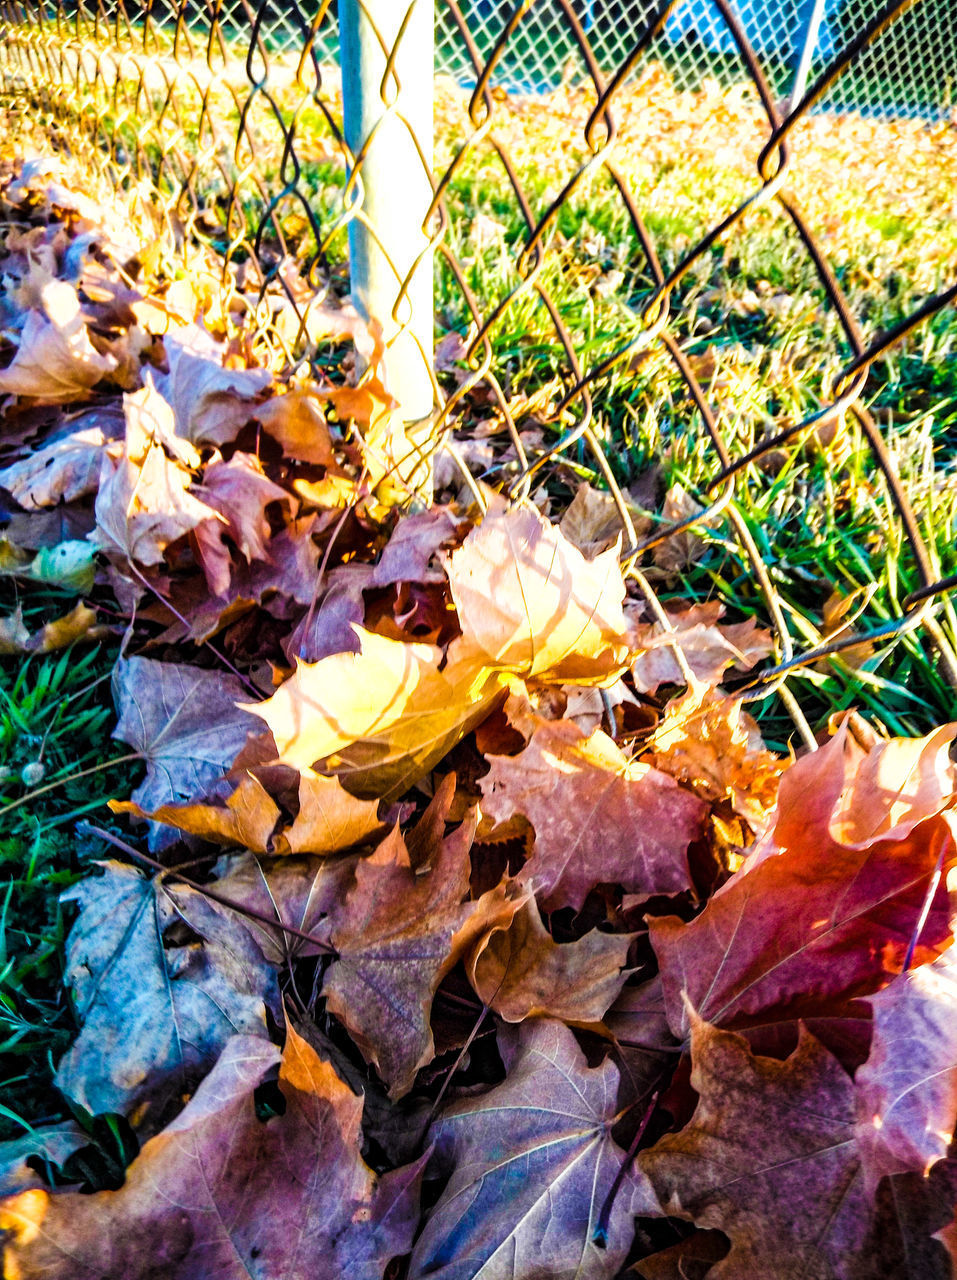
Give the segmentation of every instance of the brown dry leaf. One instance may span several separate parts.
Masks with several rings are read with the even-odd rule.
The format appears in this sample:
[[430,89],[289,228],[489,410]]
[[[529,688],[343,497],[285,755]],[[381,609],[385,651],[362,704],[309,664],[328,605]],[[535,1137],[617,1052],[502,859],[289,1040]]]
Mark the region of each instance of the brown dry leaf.
[[509,507],[496,499],[480,525],[469,534],[460,548],[442,557],[463,635],[452,647],[461,662],[467,657],[486,666],[559,683],[610,683],[624,669],[628,656],[627,624],[622,609],[625,587],[614,549],[588,561],[560,530],[529,507]]
[[741,701],[724,695],[713,687],[694,681],[684,694],[670,700],[641,760],[679,780],[708,802],[730,799],[734,808],[757,832],[765,825],[776,800],[780,774],[789,761],[766,750],[756,723],[745,711]]
[[615,935],[592,930],[580,939],[559,946],[546,930],[533,898],[507,923],[501,923],[481,936],[465,962],[470,981],[482,1001],[507,1022],[519,1022],[528,1017],[546,1016],[577,1024],[597,1023],[617,997],[627,977],[626,964],[630,944],[637,934]]
[[287,851],[293,854],[332,854],[361,843],[383,830],[383,825],[378,816],[378,802],[358,799],[345,790],[337,778],[330,778],[303,771],[299,783],[299,810],[293,824],[280,832],[275,842],[277,852]]
[[770,1259],[775,1280],[804,1280],[828,1277],[850,1280],[867,1232],[870,1205],[864,1191],[854,1134],[853,1083],[842,1067],[804,1028],[796,1051],[785,1062],[753,1056],[744,1037],[712,1027],[692,1013],[692,1087],[700,1096],[692,1122],[639,1156],[639,1164],[651,1180],[666,1212],[724,1232],[731,1239],[731,1251],[708,1272],[709,1280],[748,1280],[767,1275]]
[[521,882],[532,886],[546,911],[569,905],[579,910],[588,894],[598,883],[617,883],[629,892],[647,895],[680,893],[691,886],[686,850],[700,832],[706,811],[705,804],[666,775],[646,765],[629,763],[612,739],[600,731],[587,736],[572,721],[543,722],[533,734],[528,746],[515,757],[491,757],[491,771],[481,780],[483,813],[501,822],[517,812],[524,814],[535,829],[535,850],[520,874]]
[[42,288],[43,311],[30,310],[21,333],[19,347],[11,364],[0,372],[0,393],[34,398],[49,404],[73,402],[85,398],[93,386],[116,370],[117,362],[113,357],[100,355],[90,341],[77,293],[73,286],[62,280],[51,280]]
[[284,395],[274,397],[255,407],[253,415],[271,437],[281,445],[284,453],[289,459],[330,467],[336,463],[328,424],[320,407],[320,398],[315,388],[295,388]]
[[[705,520],[677,534],[672,535],[654,547],[652,553],[655,565],[661,570],[670,574],[677,573],[700,560],[708,545],[707,541],[697,530],[708,525],[709,521]],[[675,483],[667,491],[662,510],[662,519],[666,525],[677,524],[705,510],[680,484]]]
[[694,676],[706,684],[717,683],[727,669],[748,670],[772,652],[773,645],[770,633],[757,627],[753,618],[738,624],[717,626],[725,608],[718,602],[705,602],[682,609],[665,609],[672,629],[667,631],[656,622],[635,624],[632,633],[633,648],[642,650],[632,664],[631,670],[638,692],[654,692],[661,684],[684,684],[686,677],[675,655],[675,647],[679,648]]
[[[339,1017],[366,1058],[377,1069],[394,1099],[410,1091],[417,1071],[435,1056],[429,1020],[432,999],[440,982],[470,944],[478,930],[517,908],[494,890],[476,902],[468,902],[470,872],[469,850],[474,832],[474,814],[444,839],[436,833],[436,819],[442,828],[454,791],[454,775],[449,775],[407,843],[396,828],[371,856],[361,859],[355,867],[355,883],[342,902],[331,910],[329,938],[339,955],[327,972],[323,988],[329,1010]],[[411,862],[410,846],[418,845],[416,863]]]
[[444,583],[446,579],[442,568],[432,566],[441,548],[454,539],[462,525],[461,519],[450,506],[435,505],[424,511],[405,517],[398,522],[373,571],[372,586],[383,587],[403,582]]
[[425,774],[486,713],[502,688],[494,675],[470,664],[442,669],[443,651],[435,646],[400,642],[354,627],[361,648],[358,653],[336,653],[316,663],[300,663],[293,675],[266,702],[243,707],[263,719],[274,735],[281,761],[303,771],[321,762],[325,771],[335,771],[358,796],[395,798]]
[[201,803],[182,805],[162,805],[154,811],[145,811],[138,803],[111,800],[109,804],[113,813],[130,813],[137,817],[166,825],[215,843],[241,846],[259,853],[270,851],[271,839],[281,815],[278,807],[255,777],[247,773],[223,804]]
[[269,1042],[238,1034],[229,1041],[214,1069],[175,1121],[145,1145],[131,1166],[122,1189],[94,1194],[28,1192],[4,1205],[4,1224],[12,1233],[5,1252],[5,1271],[26,1280],[101,1280],[149,1280],[158,1276],[198,1280],[247,1280],[251,1277],[348,1277],[352,1280],[380,1280],[391,1257],[408,1252],[418,1220],[419,1165],[397,1170],[377,1180],[359,1154],[362,1102],[290,1027],[278,1076],[285,1111],[264,1122],[257,1117],[255,1090],[269,1076],[280,1054]]
[[229,369],[222,367],[227,349],[200,326],[192,325],[179,331],[175,337],[167,336],[164,343],[169,365],[169,374],[157,380],[157,389],[173,408],[176,434],[191,442],[220,446],[233,440],[246,422],[258,415],[256,401],[272,380],[268,371],[260,369]]
[[[222,874],[215,884],[216,893],[236,903],[246,929],[252,935],[267,961],[276,967],[294,958],[320,955],[328,950],[328,913],[343,900],[353,881],[357,856],[326,857],[286,856],[265,859],[245,853],[219,863]],[[245,910],[253,910],[266,919],[275,918],[274,926],[245,914]],[[310,934],[316,942],[306,941],[300,934]],[[296,933],[287,932],[284,926],[295,929]]]
[[[621,517],[613,497],[608,493],[595,489],[586,482],[581,482],[572,501],[559,522],[559,527],[566,538],[589,559],[614,546],[623,533]],[[638,537],[642,536],[650,526],[650,520],[640,510],[627,503],[627,494],[626,501]]]
[[[123,397],[127,416],[127,434],[122,456],[116,463],[105,455],[95,507],[98,543],[105,551],[144,565],[159,565],[168,544],[208,520],[226,524],[223,517],[188,491],[194,479],[180,458],[186,458],[195,465],[200,460],[190,444],[175,442],[171,408],[149,381],[141,392]],[[175,448],[179,456],[167,456],[169,447]]]
[[216,459],[205,466],[201,485],[196,487],[197,495],[221,517],[200,523],[194,530],[198,556],[212,594],[219,596],[227,592],[232,576],[232,563],[228,546],[225,541],[227,534],[246,561],[268,559],[271,528],[265,510],[273,503],[280,503],[290,515],[297,504],[291,494],[267,478],[258,459],[253,455],[237,452],[227,461]]

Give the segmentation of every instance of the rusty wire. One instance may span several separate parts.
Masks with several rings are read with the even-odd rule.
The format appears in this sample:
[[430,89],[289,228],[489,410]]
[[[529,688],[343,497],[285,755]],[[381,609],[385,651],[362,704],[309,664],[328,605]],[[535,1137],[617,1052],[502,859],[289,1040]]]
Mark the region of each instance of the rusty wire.
[[[869,340],[788,182],[793,166],[791,143],[796,127],[854,63],[888,35],[904,13],[929,0],[889,0],[818,74],[796,105],[783,109],[730,0],[713,0],[764,118],[753,188],[666,271],[636,195],[614,157],[619,137],[618,102],[652,54],[678,0],[651,5],[621,62],[606,74],[572,0],[552,0],[593,98],[579,139],[584,155],[543,208],[537,208],[508,145],[497,134],[496,69],[535,8],[535,0],[514,0],[490,48],[479,49],[467,0],[438,0],[443,28],[455,40],[470,83],[462,131],[447,165],[428,175],[434,196],[423,225],[429,248],[459,293],[463,317],[471,321],[467,373],[446,389],[430,368],[435,397],[431,442],[453,441],[460,414],[477,386],[485,387],[511,440],[514,470],[497,481],[514,499],[528,495],[535,480],[564,459],[592,456],[594,473],[616,502],[623,531],[622,559],[661,625],[672,625],[642,567],[661,544],[721,520],[738,546],[776,636],[776,659],[741,694],[758,700],[779,692],[805,740],[813,736],[786,681],[795,670],[868,642],[885,645],[923,625],[951,681],[957,680],[953,651],[934,614],[943,594],[957,585],[957,575],[941,576],[879,427],[862,399],[875,362],[957,297],[954,282]],[[283,358],[293,363],[311,355],[309,308],[343,283],[344,238],[350,221],[362,218],[362,154],[352,155],[346,143],[336,77],[336,22],[332,0],[322,0],[309,18],[297,6],[207,0],[0,0],[0,83],[8,108],[61,146],[87,149],[89,159],[114,187],[146,186],[165,229],[184,251],[196,236],[218,248],[225,280],[241,276],[256,295],[255,320]],[[677,331],[681,286],[717,246],[729,242],[749,214],[770,204],[783,210],[802,246],[850,354],[817,408],[738,452],[721,410],[711,402]],[[802,647],[796,643],[774,581],[745,520],[750,483],[760,462],[847,416],[857,423],[888,492],[887,522],[906,538],[917,586],[904,595],[898,615],[872,627]],[[596,397],[636,356],[662,352],[675,371],[700,427],[713,472],[699,508],[640,537],[596,423]],[[557,224],[568,201],[597,175],[611,184],[628,218],[642,272],[653,284],[613,349],[585,361],[548,276]],[[477,154],[488,155],[520,213],[525,233],[514,251],[514,285],[498,297],[478,297],[449,239],[457,215],[448,197]],[[563,389],[551,419],[563,427],[554,441],[532,451],[516,420],[495,354],[496,329],[527,300],[542,308],[563,361]],[[390,111],[395,53],[384,50],[389,60],[381,94]],[[410,276],[398,286],[394,315],[398,323]]]

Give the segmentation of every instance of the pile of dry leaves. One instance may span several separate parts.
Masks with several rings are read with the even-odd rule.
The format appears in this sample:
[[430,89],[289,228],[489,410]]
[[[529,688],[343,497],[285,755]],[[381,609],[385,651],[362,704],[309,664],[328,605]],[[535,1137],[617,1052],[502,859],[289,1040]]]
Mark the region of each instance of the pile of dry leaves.
[[[76,1108],[125,1117],[142,1145],[120,1189],[87,1194],[44,1177],[88,1139],[73,1123],[35,1132],[1,1151],[5,1274],[15,1278],[396,1277],[730,1277],[948,1278],[957,1249],[957,1166],[948,1157],[957,1111],[957,984],[947,880],[956,870],[954,725],[919,740],[884,741],[853,720],[797,761],[775,756],[721,682],[767,657],[770,639],[751,623],[723,626],[711,605],[654,617],[623,582],[606,501],[585,487],[557,525],[538,509],[490,498],[483,514],[453,491],[426,511],[397,515],[375,437],[390,403],[375,373],[375,337],[333,299],[317,313],[342,351],[340,385],[318,385],[271,369],[244,319],[254,304],[238,271],[225,301],[201,273],[159,286],[125,228],[33,166],[4,190],[1,480],[7,506],[0,571],[76,587],[77,607],[32,635],[16,615],[0,623],[5,652],[44,650],[110,629],[126,636],[114,677],[118,737],[146,761],[146,781],[114,810],[132,815],[128,845],[66,896],[75,914],[65,958],[80,1034],[59,1065],[57,1085]],[[278,316],[302,284],[288,271],[272,299]]]

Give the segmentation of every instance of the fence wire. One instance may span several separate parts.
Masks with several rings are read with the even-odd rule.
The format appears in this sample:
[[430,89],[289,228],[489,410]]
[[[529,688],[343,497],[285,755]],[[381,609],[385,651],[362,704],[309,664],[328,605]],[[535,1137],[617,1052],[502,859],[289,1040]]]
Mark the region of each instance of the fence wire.
[[[773,4],[710,2],[437,1],[437,86],[434,138],[413,140],[433,198],[422,222],[423,253],[397,277],[392,320],[400,333],[414,273],[434,260],[437,332],[461,336],[456,361],[427,368],[433,395],[428,447],[448,446],[470,477],[514,495],[566,495],[584,478],[612,494],[623,530],[623,559],[664,627],[686,588],[765,615],[776,638],[776,658],[741,694],[757,701],[779,696],[806,739],[812,735],[805,714],[820,662],[855,654],[855,688],[868,679],[879,703],[879,659],[898,641],[933,649],[942,685],[957,689],[954,614],[946,593],[957,584],[957,564],[934,534],[935,503],[954,478],[945,459],[913,457],[915,412],[871,407],[936,325],[957,296],[954,253],[919,280],[903,281],[893,267],[855,292],[855,264],[834,227],[842,215],[815,197],[821,111],[855,107],[921,113],[938,126],[913,125],[904,149],[884,156],[880,125],[859,116],[837,128],[829,161],[866,166],[907,218],[915,181],[931,183],[941,149],[955,145],[948,94],[957,41],[941,0],[869,0],[828,7],[826,32],[803,93],[789,106],[788,88],[802,34]],[[347,293],[349,225],[379,236],[364,210],[365,150],[346,143],[335,5],[226,0],[0,0],[0,69],[6,117],[22,134],[79,155],[115,188],[139,193],[183,252],[197,241],[215,249],[225,281],[244,294],[260,334],[278,361],[324,360],[310,317],[331,296]],[[842,583],[813,567],[821,532],[807,470],[838,433],[844,442],[823,469],[831,520],[850,469],[864,479],[888,570],[880,597],[849,544],[843,599],[829,624],[822,598]],[[787,287],[775,285],[775,265],[746,263],[753,226],[761,225],[817,300],[799,339]],[[405,128],[399,55],[387,47],[381,113]],[[682,161],[697,156],[708,190],[682,187]],[[791,530],[784,545],[767,538],[772,519]],[[760,292],[735,282],[759,277]]]

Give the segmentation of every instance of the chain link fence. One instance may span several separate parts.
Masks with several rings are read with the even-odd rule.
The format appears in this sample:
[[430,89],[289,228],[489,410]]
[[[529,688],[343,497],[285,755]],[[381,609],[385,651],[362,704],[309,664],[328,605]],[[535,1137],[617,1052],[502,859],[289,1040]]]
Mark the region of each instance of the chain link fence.
[[[957,677],[955,616],[947,593],[957,582],[949,520],[957,426],[939,363],[957,344],[950,306],[957,294],[953,196],[935,186],[954,147],[950,92],[957,42],[944,0],[843,0],[818,7],[767,0],[669,2],[437,0],[434,27],[426,0],[296,3],[195,0],[1,0],[0,103],[19,137],[78,156],[115,190],[127,191],[181,253],[210,250],[275,365],[325,362],[319,314],[349,292],[385,328],[386,368],[405,405],[410,457],[457,465],[466,494],[481,502],[487,486],[561,507],[584,479],[611,495],[622,532],[624,560],[661,627],[673,628],[681,600],[720,600],[737,616],[760,614],[775,633],[776,657],[740,694],[768,708],[783,707],[803,734],[841,701],[819,695],[822,663],[843,674],[848,703],[864,692],[879,714],[889,681],[878,669],[896,645],[926,653],[935,673],[932,693],[894,691],[952,715]],[[902,247],[930,208],[941,229],[933,258],[911,267]],[[921,116],[889,138],[876,115]],[[847,239],[845,199],[853,204],[861,243]],[[340,18],[353,24],[340,72]],[[823,111],[871,112],[826,123]],[[847,561],[828,562],[825,546],[841,546]]]

